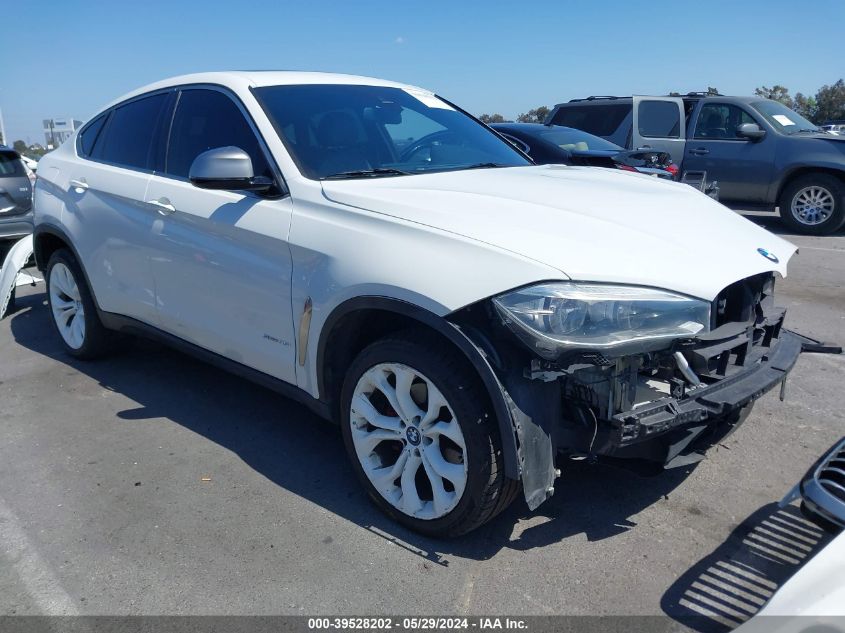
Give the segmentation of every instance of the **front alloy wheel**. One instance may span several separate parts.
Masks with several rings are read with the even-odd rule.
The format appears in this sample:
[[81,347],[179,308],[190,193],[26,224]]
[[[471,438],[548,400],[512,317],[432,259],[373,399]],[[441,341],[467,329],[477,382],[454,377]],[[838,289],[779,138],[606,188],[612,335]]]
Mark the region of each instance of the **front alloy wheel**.
[[784,189],[779,200],[780,213],[782,221],[796,232],[811,235],[829,235],[845,224],[845,187],[840,179],[830,174],[822,173],[802,175],[790,181]]
[[508,506],[520,489],[519,482],[506,478],[497,423],[489,413],[489,399],[478,376],[465,359],[445,342],[424,331],[411,330],[376,341],[361,351],[348,370],[341,394],[341,431],[355,471],[374,502],[388,515],[410,528],[430,536],[456,536],[468,532],[489,520]]
[[827,221],[833,213],[835,206],[835,199],[832,193],[824,187],[813,185],[799,190],[792,199],[790,211],[798,222],[810,226],[821,224]]
[[380,363],[367,371],[357,382],[351,404],[351,434],[357,457],[366,475],[377,491],[392,505],[406,514],[421,519],[435,519],[448,514],[460,501],[467,482],[466,446],[464,437],[454,413],[441,393],[425,375],[405,365],[396,363]]

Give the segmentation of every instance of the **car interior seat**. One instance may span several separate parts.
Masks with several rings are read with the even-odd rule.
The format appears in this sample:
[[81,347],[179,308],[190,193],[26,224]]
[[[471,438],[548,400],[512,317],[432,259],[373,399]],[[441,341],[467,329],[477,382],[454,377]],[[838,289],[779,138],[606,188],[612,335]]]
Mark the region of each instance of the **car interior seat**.
[[728,135],[724,118],[720,111],[709,107],[704,113],[698,126],[699,130],[697,136],[704,138],[726,138]]
[[321,173],[327,175],[348,171],[372,169],[372,166],[362,150],[359,141],[359,124],[350,113],[342,111],[327,112],[321,119],[316,129],[316,137],[321,146],[324,157],[320,166]]

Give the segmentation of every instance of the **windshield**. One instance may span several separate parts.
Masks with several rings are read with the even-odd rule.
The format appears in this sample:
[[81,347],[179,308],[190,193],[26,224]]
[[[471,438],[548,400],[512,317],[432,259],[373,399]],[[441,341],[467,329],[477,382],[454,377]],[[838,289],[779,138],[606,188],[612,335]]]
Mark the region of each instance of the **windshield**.
[[818,126],[779,102],[770,100],[752,102],[750,105],[762,115],[777,130],[787,134],[792,134],[801,131],[815,131],[819,130]]
[[261,104],[300,170],[307,177],[315,179],[402,175],[473,168],[507,166],[523,166],[531,164],[525,157],[484,126],[430,93],[418,90],[376,86],[331,84],[327,85],[287,85],[258,88],[255,92]]
[[540,133],[541,138],[558,146],[566,150],[574,151],[597,150],[610,150],[621,151],[622,148],[611,142],[583,131],[571,128],[554,128],[554,127]]

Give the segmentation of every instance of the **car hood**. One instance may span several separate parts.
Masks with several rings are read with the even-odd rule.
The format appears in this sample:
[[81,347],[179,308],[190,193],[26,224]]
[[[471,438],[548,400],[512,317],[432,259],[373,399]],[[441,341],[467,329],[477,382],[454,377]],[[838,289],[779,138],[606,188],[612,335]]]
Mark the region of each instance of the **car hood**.
[[776,271],[785,276],[787,261],[797,249],[793,245],[763,229],[687,185],[614,169],[548,165],[524,167],[469,170],[396,177],[322,182],[324,195],[332,201],[440,229],[527,257],[554,268],[570,279],[633,284],[662,288],[709,300],[732,282],[761,272]]

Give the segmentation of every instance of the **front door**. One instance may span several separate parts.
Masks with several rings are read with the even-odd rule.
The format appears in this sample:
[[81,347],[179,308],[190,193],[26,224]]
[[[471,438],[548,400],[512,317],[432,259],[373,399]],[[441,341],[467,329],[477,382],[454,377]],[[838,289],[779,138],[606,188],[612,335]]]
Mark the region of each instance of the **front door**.
[[707,182],[718,181],[720,201],[741,208],[743,204],[756,205],[765,203],[772,173],[776,140],[773,134],[769,133],[759,141],[753,141],[737,136],[736,131],[739,126],[746,123],[755,123],[766,129],[749,111],[739,105],[707,101],[700,106],[696,119],[694,132],[688,143],[682,167],[684,172],[693,171],[706,172]]
[[291,256],[287,242],[292,210],[290,196],[263,196],[248,192],[207,190],[195,187],[188,181],[189,168],[198,154],[217,147],[234,146],[246,151],[252,159],[254,174],[278,179],[245,111],[228,93],[216,88],[191,88],[180,91],[171,128],[164,171],[151,177],[146,199],[157,207],[160,217],[153,231],[158,242],[152,265],[161,328],[174,335],[237,362],[295,384],[295,348],[291,307]]

